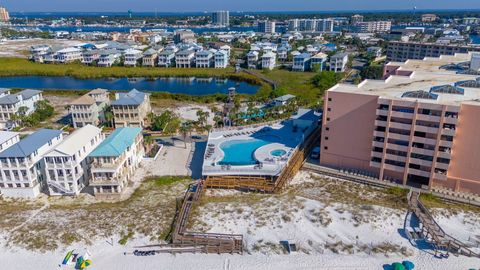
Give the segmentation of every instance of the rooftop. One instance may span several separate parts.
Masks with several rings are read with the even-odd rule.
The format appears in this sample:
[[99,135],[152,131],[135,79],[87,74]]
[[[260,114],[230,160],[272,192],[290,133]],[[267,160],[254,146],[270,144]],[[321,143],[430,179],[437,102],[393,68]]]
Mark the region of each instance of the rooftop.
[[118,105],[122,106],[129,105],[139,105],[143,103],[147,94],[139,91],[135,89],[134,89],[127,93],[118,93],[117,99],[110,104],[114,105]]
[[426,102],[450,105],[458,105],[462,103],[466,103],[480,105],[480,84],[478,79],[479,75],[474,75],[464,74],[456,70],[452,70],[441,68],[448,65],[464,63],[470,61],[470,54],[457,54],[453,56],[442,56],[438,58],[426,58],[423,60],[409,60],[405,62],[391,62],[386,65],[398,68],[396,72],[405,75],[390,75],[386,80],[366,80],[358,85],[348,84],[339,84],[331,88],[329,91],[354,93],[369,95],[374,95],[386,98],[408,100],[412,101],[419,100]]
[[0,131],[0,143],[6,142],[7,141],[14,137],[19,135],[19,133],[15,132],[4,131]]
[[39,94],[43,92],[42,91],[29,89],[27,89],[15,94],[11,94],[0,98],[0,104],[5,105],[10,104],[14,104],[20,101],[18,97],[21,96],[23,100],[29,99],[34,96]]
[[91,141],[96,135],[102,131],[100,129],[92,125],[87,125],[79,129],[74,132],[65,139],[53,150],[46,156],[72,156]]
[[40,129],[7,149],[0,153],[0,158],[17,157],[27,157],[37,150],[42,146],[46,144],[54,138],[62,134],[62,130]]
[[90,155],[90,157],[115,157],[119,156],[126,151],[126,149],[132,145],[135,141],[136,137],[142,132],[142,128],[125,127],[117,129],[102,142]]

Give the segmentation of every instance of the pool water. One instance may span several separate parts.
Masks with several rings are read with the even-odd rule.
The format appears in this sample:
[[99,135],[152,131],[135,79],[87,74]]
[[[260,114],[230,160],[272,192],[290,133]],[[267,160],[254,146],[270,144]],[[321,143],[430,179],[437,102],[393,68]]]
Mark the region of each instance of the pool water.
[[264,140],[256,139],[249,139],[247,140],[233,140],[222,143],[220,147],[224,153],[224,159],[217,164],[224,165],[242,166],[249,165],[253,165],[258,163],[254,156],[254,152],[259,148],[272,142],[269,142]]
[[279,157],[283,156],[287,153],[286,151],[281,149],[277,149],[277,150],[270,151],[272,152],[270,153],[272,156]]

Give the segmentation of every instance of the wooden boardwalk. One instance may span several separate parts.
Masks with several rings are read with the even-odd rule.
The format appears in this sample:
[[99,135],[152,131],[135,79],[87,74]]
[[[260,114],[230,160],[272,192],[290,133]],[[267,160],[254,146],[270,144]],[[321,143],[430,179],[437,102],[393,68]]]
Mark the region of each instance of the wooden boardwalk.
[[462,255],[472,257],[480,257],[480,255],[473,252],[469,247],[458,240],[447,234],[443,230],[434,219],[428,210],[419,199],[420,193],[411,190],[408,195],[408,200],[409,210],[418,217],[420,223],[421,233],[429,243],[433,245],[436,255],[444,253],[447,254],[451,253],[455,255]]
[[182,206],[177,214],[172,235],[172,244],[180,247],[191,247],[183,250],[181,248],[177,248],[177,252],[192,252],[193,249],[194,252],[217,253],[236,253],[243,254],[243,235],[190,232],[186,230],[190,213],[194,204],[199,201],[204,190],[204,181],[198,181],[198,183],[190,185],[185,194]]

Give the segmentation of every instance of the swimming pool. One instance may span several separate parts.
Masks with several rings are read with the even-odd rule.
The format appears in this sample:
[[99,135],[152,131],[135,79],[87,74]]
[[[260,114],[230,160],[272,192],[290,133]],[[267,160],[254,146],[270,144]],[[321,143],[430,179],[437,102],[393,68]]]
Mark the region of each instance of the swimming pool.
[[269,153],[273,156],[278,157],[284,156],[287,152],[285,150],[281,149],[276,149],[278,150],[274,150]]
[[271,142],[259,139],[248,139],[244,140],[236,140],[226,141],[219,146],[224,153],[224,159],[217,164],[223,165],[244,166],[257,164],[258,162],[254,157],[254,152],[259,148],[263,146],[271,143]]

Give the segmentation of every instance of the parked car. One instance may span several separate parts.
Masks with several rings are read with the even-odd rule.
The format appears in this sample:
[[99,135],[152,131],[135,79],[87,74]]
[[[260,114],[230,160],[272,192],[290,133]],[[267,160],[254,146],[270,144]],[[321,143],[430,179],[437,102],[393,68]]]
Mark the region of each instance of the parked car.
[[313,159],[319,159],[320,153],[320,147],[315,147],[312,151],[310,157]]

